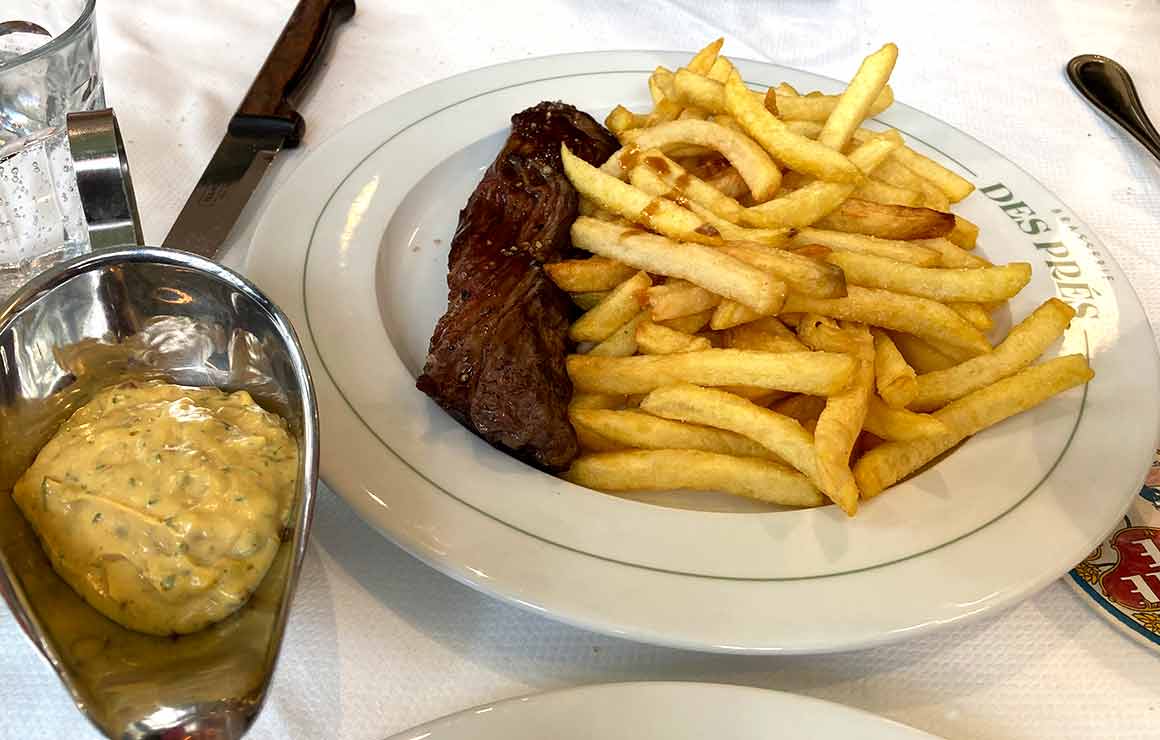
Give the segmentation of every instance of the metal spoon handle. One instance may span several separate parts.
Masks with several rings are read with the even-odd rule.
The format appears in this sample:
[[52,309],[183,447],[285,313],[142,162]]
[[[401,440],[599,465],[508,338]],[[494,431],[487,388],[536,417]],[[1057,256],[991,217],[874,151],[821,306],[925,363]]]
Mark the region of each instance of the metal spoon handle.
[[1130,75],[1118,62],[1100,55],[1088,54],[1075,57],[1068,62],[1066,69],[1068,77],[1075,88],[1094,106],[1116,122],[1139,141],[1155,158],[1160,159],[1160,135],[1152,124],[1144,110]]

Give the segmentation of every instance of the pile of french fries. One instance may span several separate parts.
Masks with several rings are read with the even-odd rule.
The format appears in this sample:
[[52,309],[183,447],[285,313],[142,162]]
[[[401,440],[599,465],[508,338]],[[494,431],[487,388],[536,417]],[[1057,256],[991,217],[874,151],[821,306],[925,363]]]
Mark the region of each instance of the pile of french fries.
[[572,227],[573,244],[595,256],[545,266],[550,277],[586,311],[569,329],[578,349],[566,362],[575,391],[569,414],[584,451],[565,476],[577,484],[608,492],[686,489],[719,491],[788,506],[815,506],[832,501],[852,516],[859,506],[979,431],[1094,377],[1083,355],[1071,355],[1033,364],[1067,327],[1075,311],[1058,299],[1047,300],[993,347],[986,335],[994,313],[1030,281],[1030,263],[994,265],[973,252],[979,229],[948,209],[974,190],[967,180],[907,147],[898,132],[863,129],[864,121],[892,104],[888,80],[898,55],[893,43],[868,56],[841,95],[800,94],[785,82],[763,92],[751,90],[721,51],[718,39],[675,73],[659,66],[648,81],[654,109],[638,114],[618,106],[605,121],[623,147],[598,168],[562,150],[565,171],[581,197],[581,214]]

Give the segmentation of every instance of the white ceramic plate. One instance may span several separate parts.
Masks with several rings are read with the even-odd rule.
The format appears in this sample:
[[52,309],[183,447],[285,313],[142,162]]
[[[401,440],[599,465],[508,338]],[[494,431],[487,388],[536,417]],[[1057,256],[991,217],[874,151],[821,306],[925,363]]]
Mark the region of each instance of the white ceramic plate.
[[524,697],[469,709],[393,736],[390,740],[608,740],[703,740],[710,737],[725,740],[767,740],[792,737],[796,740],[936,740],[934,736],[870,714],[820,700],[754,688],[716,684],[645,682],[581,687]]
[[[536,471],[494,450],[455,423],[414,387],[432,329],[445,307],[446,254],[459,210],[500,147],[512,114],[544,99],[563,99],[601,118],[617,102],[647,104],[646,75],[657,65],[680,66],[684,54],[618,52],[557,56],[482,69],[417,90],[370,112],[324,144],[295,172],[266,210],[252,246],[248,272],[294,319],[314,370],[323,427],[322,477],[369,522],[422,560],[472,586],[568,622],[633,639],[708,650],[757,652],[837,650],[898,639],[1012,603],[1059,577],[1088,553],[1124,511],[1146,471],[1158,429],[1156,352],[1145,316],[1122,274],[1083,225],[1045,189],[1004,158],[955,129],[898,103],[878,120],[904,132],[914,148],[963,173],[981,188],[956,208],[981,226],[980,251],[995,261],[1032,261],[1035,276],[996,328],[1001,333],[1049,296],[1058,294],[1081,311],[1057,351],[1088,353],[1097,381],[984,432],[916,478],[866,505],[852,521],[833,508],[777,512],[720,496],[670,497],[668,507],[596,494]],[[840,90],[840,82],[757,62],[738,62],[750,83],[789,81],[800,89]]]

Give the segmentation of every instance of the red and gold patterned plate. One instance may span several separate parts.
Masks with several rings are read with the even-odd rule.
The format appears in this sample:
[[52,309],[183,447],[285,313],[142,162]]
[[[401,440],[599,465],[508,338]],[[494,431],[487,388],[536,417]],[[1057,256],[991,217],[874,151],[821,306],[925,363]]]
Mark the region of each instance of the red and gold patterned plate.
[[1091,599],[1100,614],[1134,638],[1156,649],[1160,649],[1160,450],[1158,450],[1143,486],[1116,529],[1086,558],[1070,572],[1071,584],[1081,593]]

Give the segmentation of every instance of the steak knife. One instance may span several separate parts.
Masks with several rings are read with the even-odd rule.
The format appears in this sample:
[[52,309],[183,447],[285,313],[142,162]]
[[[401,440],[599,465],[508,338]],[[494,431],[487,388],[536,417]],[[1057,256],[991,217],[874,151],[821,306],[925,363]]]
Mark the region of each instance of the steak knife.
[[213,259],[230,232],[261,177],[280,150],[299,146],[306,124],[295,108],[325,48],[334,27],[352,17],[355,11],[355,0],[300,0],[230,123],[227,132],[164,241],[163,246],[192,252]]

